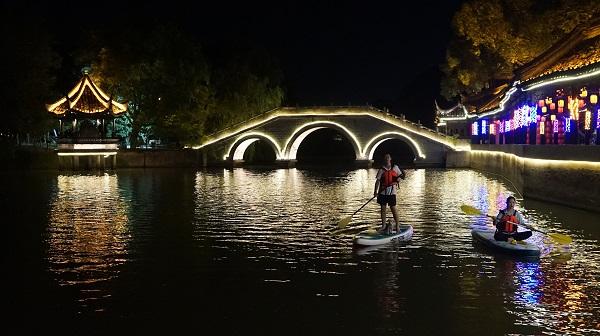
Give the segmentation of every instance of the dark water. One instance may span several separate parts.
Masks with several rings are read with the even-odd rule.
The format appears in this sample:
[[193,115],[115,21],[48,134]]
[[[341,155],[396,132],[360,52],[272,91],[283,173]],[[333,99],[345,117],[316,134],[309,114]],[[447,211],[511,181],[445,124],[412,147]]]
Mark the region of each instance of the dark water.
[[[41,172],[0,174],[5,251],[4,255],[5,329],[21,334],[58,332],[62,334],[153,333],[279,334],[377,335],[422,334],[498,335],[503,334],[592,334],[600,331],[600,215],[528,200],[518,202],[525,216],[540,228],[571,235],[575,240],[568,250],[559,248],[535,233],[532,239],[545,250],[541,260],[516,259],[491,253],[472,243],[470,225],[485,221],[462,214],[458,206],[468,203],[494,214],[512,189],[508,181],[472,170],[411,170],[401,188],[400,217],[415,228],[414,238],[410,243],[392,244],[371,250],[352,247],[352,232],[331,233],[337,220],[358,208],[372,193],[375,170],[335,171],[237,169],[204,171],[172,170],[121,170],[116,173],[92,175],[62,175]],[[376,223],[379,209],[372,203],[354,217],[351,225],[360,229]]]

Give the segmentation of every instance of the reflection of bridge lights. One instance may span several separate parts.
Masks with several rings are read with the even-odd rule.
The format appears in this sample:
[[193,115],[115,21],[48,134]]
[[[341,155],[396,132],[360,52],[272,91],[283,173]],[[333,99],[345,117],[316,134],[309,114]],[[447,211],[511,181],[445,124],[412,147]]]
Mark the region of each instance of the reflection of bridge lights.
[[[354,133],[352,132],[342,125],[336,122],[328,121],[316,121],[303,124],[295,130],[287,141],[284,147],[285,158],[289,160],[295,160],[299,146],[306,136],[318,129],[327,127],[319,125],[330,125],[334,126],[334,129],[343,131],[353,142],[356,157],[360,159],[364,157],[362,157],[361,145]],[[310,128],[311,125],[315,125],[315,127]]]
[[515,293],[515,300],[520,302],[528,306],[536,305],[539,304],[542,294],[540,290],[541,278],[542,274],[539,263],[531,262],[516,262],[515,264],[516,268],[518,287]]
[[[366,158],[371,160],[377,147],[382,143],[387,140],[394,139],[398,137],[408,140],[409,144],[416,153],[421,159],[425,159],[426,157],[417,142],[406,134],[398,132],[386,132],[377,135],[370,140],[364,148],[362,155],[362,157]],[[385,138],[379,140],[377,143],[373,144],[376,140],[377,139],[383,137]],[[367,151],[369,152],[367,156]]]

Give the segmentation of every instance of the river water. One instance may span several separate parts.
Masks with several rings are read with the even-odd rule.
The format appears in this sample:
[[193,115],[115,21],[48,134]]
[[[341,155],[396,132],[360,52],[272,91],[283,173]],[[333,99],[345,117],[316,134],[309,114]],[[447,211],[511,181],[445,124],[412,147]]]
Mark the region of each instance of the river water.
[[539,260],[518,259],[493,253],[473,243],[470,233],[471,224],[486,225],[486,219],[462,214],[460,204],[470,204],[494,215],[514,189],[508,180],[474,170],[411,170],[400,186],[399,213],[403,222],[414,226],[414,237],[410,243],[392,243],[379,248],[363,249],[353,247],[352,236],[356,231],[377,224],[379,213],[374,201],[355,216],[346,232],[333,231],[337,221],[360,207],[372,194],[376,170],[312,169],[237,169],[207,170],[120,170],[116,172],[81,175],[44,172],[0,173],[5,248],[3,274],[8,326],[19,333],[56,331],[63,334],[158,333],[287,334],[371,335],[426,334],[494,335],[509,334],[588,334],[600,332],[600,214],[524,199],[517,204],[529,222],[541,229],[571,235],[575,242],[567,248],[556,246],[536,232],[531,239],[545,251]]

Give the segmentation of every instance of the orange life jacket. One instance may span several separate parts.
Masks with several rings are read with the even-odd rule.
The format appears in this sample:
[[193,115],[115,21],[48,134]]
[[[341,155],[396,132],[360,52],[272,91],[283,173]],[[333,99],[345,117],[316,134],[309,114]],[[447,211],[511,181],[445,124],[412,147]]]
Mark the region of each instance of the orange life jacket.
[[390,186],[391,186],[397,182],[398,174],[393,167],[391,169],[387,170],[384,168],[380,168],[384,171],[381,177],[380,187],[380,191]]
[[503,215],[500,220],[500,224],[498,227],[502,232],[509,233],[513,233],[517,231],[517,225],[516,225],[512,223],[517,223],[518,225],[518,220],[516,214],[517,214],[516,209],[513,215],[507,215],[503,210],[502,213]]

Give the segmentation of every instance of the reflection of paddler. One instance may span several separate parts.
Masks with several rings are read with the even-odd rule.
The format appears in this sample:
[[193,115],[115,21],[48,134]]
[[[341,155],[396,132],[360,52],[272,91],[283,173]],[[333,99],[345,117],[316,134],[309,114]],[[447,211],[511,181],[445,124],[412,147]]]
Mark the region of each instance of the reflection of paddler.
[[507,241],[513,244],[517,241],[521,241],[531,237],[532,233],[531,231],[517,232],[518,224],[524,225],[525,223],[523,216],[514,207],[516,203],[516,199],[512,196],[509,196],[506,201],[506,209],[500,211],[498,215],[494,219],[494,224],[496,227],[496,231],[493,238],[498,241]]

